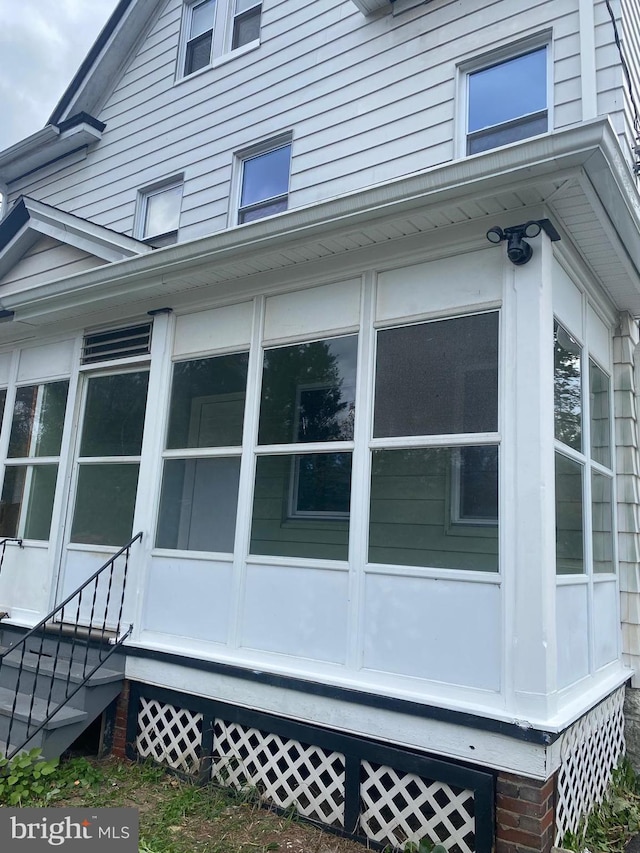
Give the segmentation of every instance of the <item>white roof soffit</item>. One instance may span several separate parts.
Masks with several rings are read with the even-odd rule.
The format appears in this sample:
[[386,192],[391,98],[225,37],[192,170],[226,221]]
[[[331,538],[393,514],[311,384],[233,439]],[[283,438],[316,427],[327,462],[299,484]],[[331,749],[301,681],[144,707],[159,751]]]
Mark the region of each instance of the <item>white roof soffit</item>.
[[115,262],[151,252],[151,248],[144,243],[59,210],[51,206],[27,197],[23,197],[16,202],[2,224],[10,225],[11,215],[18,215],[20,223],[19,228],[3,246],[0,241],[0,279],[4,276],[41,237],[46,236],[79,249],[107,262]]
[[354,4],[364,16],[369,16],[383,10],[390,11],[394,0],[351,0]]
[[[388,247],[394,240],[425,232],[424,247],[429,245],[430,232],[439,232],[435,245],[441,246],[447,234],[454,241],[465,225],[475,227],[474,245],[486,246],[485,231],[490,224],[509,225],[520,221],[525,209],[537,205],[545,209],[566,238],[572,241],[600,280],[618,309],[640,316],[640,202],[614,132],[607,119],[597,121],[440,166],[360,191],[155,251],[143,257],[133,258],[12,293],[0,293],[0,308],[15,311],[15,319],[43,323],[89,311],[161,299],[165,305],[169,296],[202,288],[222,288],[224,282],[253,281],[259,289],[261,274],[333,257],[357,257],[358,250],[368,252],[376,243]],[[571,222],[578,197],[580,216]]]
[[95,143],[102,138],[102,131],[95,125],[87,121],[80,121],[72,126],[60,128],[51,124],[0,153],[0,182],[8,184],[36,169],[75,151]]

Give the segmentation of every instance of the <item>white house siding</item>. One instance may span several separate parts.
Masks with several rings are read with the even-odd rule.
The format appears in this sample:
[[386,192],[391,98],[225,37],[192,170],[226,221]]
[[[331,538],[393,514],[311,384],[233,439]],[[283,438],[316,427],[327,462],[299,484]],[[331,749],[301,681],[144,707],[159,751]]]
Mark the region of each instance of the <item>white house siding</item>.
[[[624,100],[625,132],[627,136],[629,149],[633,149],[640,141],[640,129],[638,125],[640,106],[640,4],[639,0],[622,0],[622,43],[623,55],[629,70],[633,100],[629,91],[625,89]],[[633,160],[638,161],[637,155]]]
[[87,270],[105,263],[101,259],[48,237],[43,237],[29,250],[25,254],[0,281],[5,293],[10,285],[14,289],[31,286]]
[[519,3],[517,15],[508,0],[480,6],[471,0],[428,4],[397,14],[367,20],[349,0],[318,0],[305,4],[284,0],[263,3],[262,45],[175,84],[175,77],[182,3],[168,0],[98,116],[107,126],[102,140],[83,161],[19,180],[10,187],[13,196],[23,192],[109,227],[131,234],[138,188],[181,173],[185,180],[180,239],[194,238],[227,227],[234,152],[285,131],[293,131],[290,207],[301,206],[451,160],[456,150],[454,137],[461,122],[456,101],[457,63],[545,31],[553,31],[554,85],[553,124],[557,129],[581,120],[578,0],[550,0]]

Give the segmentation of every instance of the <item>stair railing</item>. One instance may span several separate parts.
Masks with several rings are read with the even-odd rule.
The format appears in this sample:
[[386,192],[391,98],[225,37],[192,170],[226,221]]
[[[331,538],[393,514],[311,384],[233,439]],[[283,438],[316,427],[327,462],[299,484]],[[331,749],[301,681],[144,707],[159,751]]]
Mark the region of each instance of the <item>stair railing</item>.
[[9,542],[16,542],[21,549],[23,546],[23,540],[20,538],[8,537],[0,540],[0,574],[2,573],[2,569],[5,555],[6,547]]
[[[15,668],[15,680],[13,704],[5,748],[5,757],[9,759],[24,748],[33,737],[41,731],[58,711],[83,688],[95,673],[125,641],[132,631],[132,624],[121,633],[121,623],[131,548],[143,535],[139,532],[74,591],[13,645],[0,653],[0,669],[3,665]],[[26,724],[26,731],[12,747],[12,736],[21,690],[27,680],[27,672],[30,676],[28,709],[21,707],[18,712]],[[46,702],[44,719],[33,722],[36,701]],[[38,687],[45,696],[36,698]],[[54,685],[58,684],[58,695],[54,697]],[[116,568],[121,568],[121,577],[116,577]]]

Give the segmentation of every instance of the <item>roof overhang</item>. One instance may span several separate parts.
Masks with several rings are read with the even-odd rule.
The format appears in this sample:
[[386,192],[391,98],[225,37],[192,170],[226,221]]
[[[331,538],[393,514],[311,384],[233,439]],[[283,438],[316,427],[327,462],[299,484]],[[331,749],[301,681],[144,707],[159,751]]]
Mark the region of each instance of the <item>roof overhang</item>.
[[365,17],[383,11],[391,11],[394,0],[351,0]]
[[106,262],[116,262],[153,251],[146,244],[90,222],[28,197],[20,197],[13,206],[8,214],[0,224],[0,280],[10,270],[37,241],[46,236],[90,254]]
[[[607,119],[597,121],[456,161],[357,192],[172,246],[19,291],[0,290],[0,309],[15,311],[15,320],[38,326],[108,310],[139,311],[160,305],[171,305],[198,292],[202,299],[236,297],[239,292],[260,291],[266,279],[288,269],[301,273],[320,260],[324,269],[334,262],[344,268],[354,263],[370,264],[381,252],[402,254],[408,241],[420,238],[420,246],[456,246],[464,238],[468,249],[488,246],[484,235],[489,225],[509,226],[528,218],[525,211],[533,209],[551,217],[566,244],[572,244],[616,307],[640,318],[640,199],[614,131]],[[2,339],[11,334],[6,328],[14,323],[2,325]]]

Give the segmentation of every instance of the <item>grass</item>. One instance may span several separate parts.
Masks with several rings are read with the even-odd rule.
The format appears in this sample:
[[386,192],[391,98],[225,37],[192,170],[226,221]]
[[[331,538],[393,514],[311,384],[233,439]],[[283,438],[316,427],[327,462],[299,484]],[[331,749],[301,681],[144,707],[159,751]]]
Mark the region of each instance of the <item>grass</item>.
[[290,814],[283,816],[261,807],[252,796],[241,797],[216,786],[201,787],[167,774],[156,764],[123,762],[111,758],[93,761],[77,758],[61,764],[53,777],[52,788],[47,797],[47,805],[75,807],[137,807],[140,815],[140,853],[266,853],[271,850],[286,853],[362,853],[364,848],[355,842],[337,837],[300,821]]

